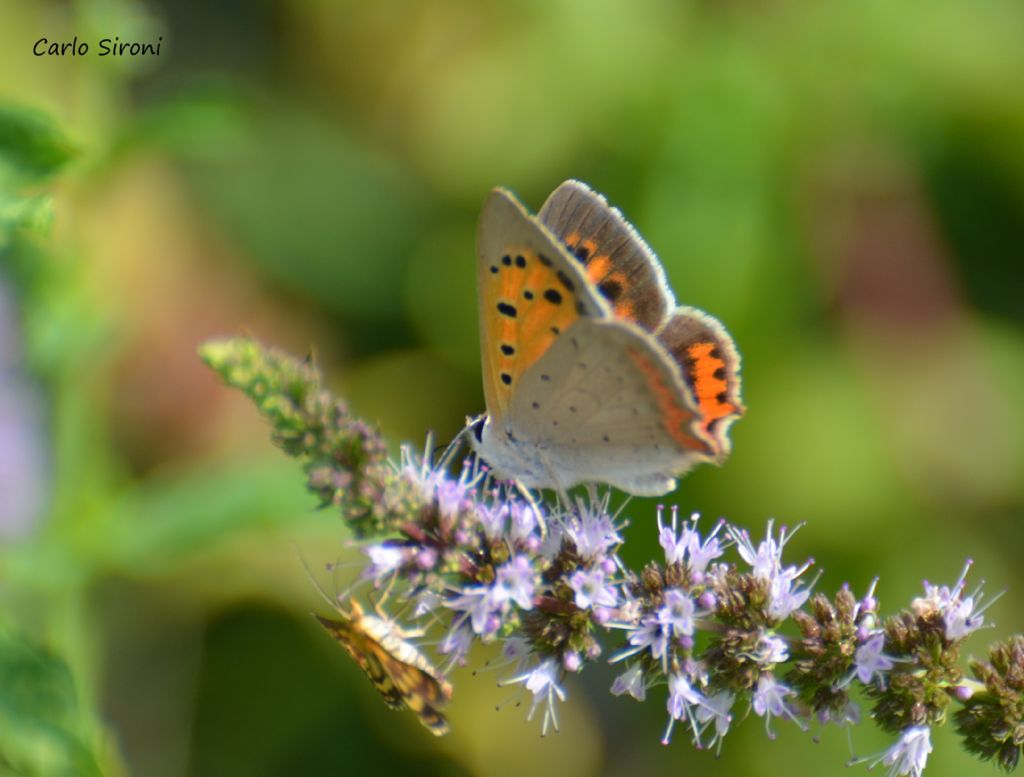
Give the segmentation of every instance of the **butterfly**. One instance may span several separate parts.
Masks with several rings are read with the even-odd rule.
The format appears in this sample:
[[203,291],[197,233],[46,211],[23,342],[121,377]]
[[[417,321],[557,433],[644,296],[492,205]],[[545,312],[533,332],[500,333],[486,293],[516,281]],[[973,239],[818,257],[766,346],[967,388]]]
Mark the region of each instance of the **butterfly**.
[[534,217],[509,191],[496,187],[484,202],[477,233],[477,277],[486,414],[469,422],[470,444],[498,478],[515,480],[526,487],[564,490],[581,483],[606,483],[635,495],[659,496],[674,490],[677,478],[699,462],[721,463],[730,451],[728,428],[745,411],[740,398],[739,355],[729,334],[715,318],[695,308],[677,305],[659,261],[633,227],[603,197],[576,180],[562,182]]
[[409,635],[392,622],[384,618],[366,615],[356,600],[350,600],[350,610],[348,614],[339,611],[341,617],[337,620],[314,615],[328,632],[343,646],[369,678],[388,706],[394,709],[409,709],[432,734],[439,736],[448,732],[448,722],[439,708],[449,701],[452,695],[452,689],[426,657],[409,642]]

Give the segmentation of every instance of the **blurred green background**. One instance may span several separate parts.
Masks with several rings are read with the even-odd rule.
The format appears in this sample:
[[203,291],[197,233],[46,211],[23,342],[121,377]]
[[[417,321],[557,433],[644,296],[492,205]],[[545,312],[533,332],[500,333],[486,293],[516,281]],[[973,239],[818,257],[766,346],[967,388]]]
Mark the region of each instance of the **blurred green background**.
[[[849,775],[846,733],[827,729],[818,743],[784,723],[771,743],[756,718],[737,724],[718,759],[690,747],[681,729],[672,747],[658,745],[666,717],[658,690],[642,705],[607,695],[613,672],[596,666],[571,681],[560,734],[542,739],[513,696],[494,671],[456,671],[451,736],[435,741],[411,717],[387,711],[359,671],[307,614],[320,604],[300,565],[342,561],[341,587],[357,556],[335,515],[314,511],[297,467],[274,450],[248,401],[219,385],[194,355],[202,339],[245,331],[301,355],[313,347],[333,387],[396,442],[454,435],[466,415],[482,411],[473,272],[475,217],[490,186],[508,185],[534,210],[563,178],[580,177],[621,207],[662,259],[679,300],[720,316],[741,348],[747,416],[734,429],[732,459],[688,476],[670,502],[762,532],[765,519],[806,524],[789,547],[793,562],[813,555],[826,592],[848,581],[860,592],[876,574],[883,611],[894,611],[919,593],[922,578],[952,584],[968,556],[991,591],[1008,589],[972,649],[1024,626],[1024,82],[1024,6],[1017,0],[705,0],[516,0],[161,2],[0,2],[0,541],[0,774],[80,775],[510,774],[610,775],[643,773]],[[627,558],[638,565],[657,552],[653,501],[630,504]],[[928,775],[993,774],[940,730]],[[162,41],[160,57],[97,57],[97,40]],[[33,57],[34,41],[77,37],[91,44],[88,56]],[[880,752],[889,742],[865,724],[853,732],[857,754]]]

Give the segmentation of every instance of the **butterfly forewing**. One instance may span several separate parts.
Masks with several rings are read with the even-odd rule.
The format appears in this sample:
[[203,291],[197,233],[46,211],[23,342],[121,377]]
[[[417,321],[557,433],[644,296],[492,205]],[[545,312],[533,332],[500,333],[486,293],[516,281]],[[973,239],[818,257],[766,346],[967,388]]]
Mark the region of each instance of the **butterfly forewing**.
[[587,281],[581,267],[558,241],[506,190],[494,189],[486,201],[479,222],[477,244],[482,360],[485,397],[492,420],[501,421],[520,376],[543,355],[559,335],[581,316],[610,316],[608,305]]
[[639,328],[620,321],[582,319],[575,323],[524,376],[511,408],[512,436],[538,450],[539,468],[557,472],[558,485],[565,488],[582,482],[603,481],[636,494],[661,494],[673,487],[675,477],[697,462],[708,459],[714,450],[700,428],[700,415],[671,357]]
[[538,219],[564,244],[584,267],[588,279],[610,303],[616,318],[631,321],[650,331],[657,331],[675,304],[660,264],[651,250],[632,226],[601,196],[582,183],[571,180],[563,183],[550,195],[538,214]]

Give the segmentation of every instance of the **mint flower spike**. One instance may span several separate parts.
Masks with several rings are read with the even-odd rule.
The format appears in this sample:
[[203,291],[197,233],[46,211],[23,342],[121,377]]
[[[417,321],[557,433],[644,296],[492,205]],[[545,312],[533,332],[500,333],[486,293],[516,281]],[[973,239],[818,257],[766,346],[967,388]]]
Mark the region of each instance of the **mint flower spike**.
[[[381,436],[323,388],[312,362],[287,356],[245,337],[207,343],[199,353],[227,384],[246,393],[269,424],[274,442],[305,465],[308,487],[324,506],[333,506],[361,542],[365,562],[356,584],[386,587],[396,601],[394,627],[407,635],[432,625],[441,632],[435,643],[442,670],[470,663],[476,643],[497,643],[505,659],[497,667],[514,666],[500,685],[516,685],[532,696],[528,720],[541,712],[540,733],[558,729],[559,706],[569,700],[565,679],[608,656],[608,663],[622,662],[609,692],[665,705],[669,720],[659,740],[668,745],[678,722],[696,747],[720,751],[726,735],[748,712],[760,717],[770,739],[778,726],[792,724],[806,732],[812,720],[850,727],[863,719],[850,695],[857,687],[871,704],[869,718],[895,739],[887,751],[856,762],[887,767],[890,777],[921,777],[932,749],[931,729],[952,719],[968,751],[1011,771],[1024,755],[1024,636],[1017,635],[990,647],[987,661],[969,661],[973,679],[965,678],[959,659],[965,641],[986,625],[986,611],[997,598],[967,587],[968,562],[953,586],[924,584],[924,593],[894,615],[880,616],[876,577],[859,600],[845,584],[831,597],[814,590],[820,578],[804,579],[814,560],[791,564],[783,555],[793,532],[769,522],[761,541],[722,519],[703,532],[696,514],[681,520],[678,507],[657,507],[656,524],[661,552],[640,569],[631,569],[621,558],[628,520],[610,512],[610,492],[590,488],[582,497],[548,506],[513,483],[496,482],[479,461],[466,461],[456,475],[430,460],[430,442],[423,455],[404,445],[399,463],[389,462]],[[405,653],[406,644],[380,643],[379,648]],[[410,684],[410,702],[428,704]]]
[[955,713],[955,727],[964,740],[965,748],[985,760],[994,760],[1003,770],[1010,771],[1016,768],[1024,754],[1024,637],[1015,635],[990,647],[988,661],[972,660],[969,665],[976,680],[964,683],[964,707]]
[[250,337],[208,341],[199,348],[200,358],[230,386],[239,389],[254,402],[260,413],[272,426],[272,441],[289,456],[302,460],[308,487],[319,499],[322,506],[338,506],[358,537],[383,530],[388,512],[385,499],[392,473],[386,461],[386,445],[375,428],[351,415],[346,404],[334,398],[320,386],[320,377],[310,358],[299,361],[281,352],[263,346]]

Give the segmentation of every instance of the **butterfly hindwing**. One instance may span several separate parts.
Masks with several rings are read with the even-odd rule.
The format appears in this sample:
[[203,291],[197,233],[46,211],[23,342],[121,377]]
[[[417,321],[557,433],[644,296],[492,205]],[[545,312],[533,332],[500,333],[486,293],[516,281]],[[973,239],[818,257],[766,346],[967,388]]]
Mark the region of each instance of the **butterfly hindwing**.
[[494,420],[500,420],[505,413],[519,377],[542,356],[560,334],[581,316],[605,317],[611,315],[607,303],[588,282],[582,268],[568,253],[563,245],[507,191],[495,188],[485,202],[479,223],[477,242],[482,360],[485,396],[489,413]]
[[315,616],[325,629],[338,641],[364,671],[387,705],[394,709],[410,709],[430,732],[440,736],[448,731],[447,721],[437,707],[449,701],[453,692],[450,685],[442,679],[427,659],[406,639],[395,625],[382,619],[363,615],[361,609],[353,602],[351,618],[341,614],[339,620]]
[[717,319],[695,308],[678,307],[657,337],[679,365],[700,411],[702,429],[715,446],[715,459],[722,460],[729,452],[728,428],[745,410],[740,398],[740,357],[731,337]]
[[580,182],[569,180],[561,184],[547,199],[537,217],[572,253],[584,267],[588,279],[610,303],[615,317],[635,323],[649,331],[657,331],[675,304],[661,265],[646,243],[616,208],[610,207],[604,197]]
[[636,326],[617,320],[579,319],[524,376],[511,408],[514,437],[538,452],[537,469],[557,473],[558,484],[566,488],[581,482],[606,482],[635,494],[661,494],[673,487],[675,476],[712,456],[713,447],[702,431],[699,412],[675,362],[653,339]]

